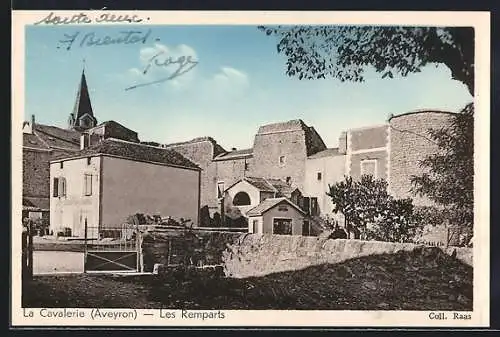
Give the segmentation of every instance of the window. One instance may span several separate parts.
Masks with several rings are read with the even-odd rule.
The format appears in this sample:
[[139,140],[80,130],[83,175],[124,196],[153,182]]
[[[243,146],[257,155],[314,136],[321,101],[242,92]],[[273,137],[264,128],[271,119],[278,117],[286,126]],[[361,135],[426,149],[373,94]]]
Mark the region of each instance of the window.
[[274,218],[273,221],[273,234],[286,235],[291,235],[292,233],[292,219],[280,218]]
[[285,156],[279,156],[279,165],[281,165],[281,166],[285,164]]
[[317,174],[317,179],[319,182],[322,178],[322,174],[323,173],[319,172]]
[[89,196],[92,195],[92,175],[90,174],[85,174],[84,177],[84,194],[85,196]]
[[61,160],[60,165],[60,169],[63,169],[63,163]]
[[259,221],[257,220],[253,220],[252,224],[253,226],[253,233],[258,233],[258,225]]
[[375,178],[377,178],[377,160],[369,159],[367,160],[362,160],[360,164],[360,171],[361,175],[371,175]]
[[238,192],[234,197],[233,201],[233,205],[238,206],[244,206],[252,204],[249,196],[246,192],[240,191],[242,192]]
[[62,177],[60,177],[59,180],[60,187],[59,188],[59,196],[66,196],[66,179]]
[[57,177],[53,179],[53,197],[59,197],[66,196],[66,179],[63,177]]
[[225,182],[221,181],[217,183],[217,198],[219,199],[223,198],[224,194],[224,183]]
[[305,236],[309,236],[310,234],[310,225],[309,221],[305,220],[303,223],[302,231],[302,235]]
[[310,206],[310,214],[314,216],[318,215],[318,202],[317,197],[311,197],[310,200],[311,205]]
[[59,195],[59,178],[54,178],[53,181],[53,197],[58,197]]
[[87,157],[87,165],[90,165],[91,163],[91,157]]

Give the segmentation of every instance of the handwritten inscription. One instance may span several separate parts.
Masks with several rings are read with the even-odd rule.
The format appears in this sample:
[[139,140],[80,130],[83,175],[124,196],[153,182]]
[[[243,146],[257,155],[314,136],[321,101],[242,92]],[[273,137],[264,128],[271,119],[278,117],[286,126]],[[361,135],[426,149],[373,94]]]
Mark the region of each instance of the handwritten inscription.
[[92,32],[86,34],[82,34],[79,31],[71,34],[64,34],[64,38],[59,41],[59,45],[57,48],[64,46],[66,50],[70,50],[73,46],[86,47],[101,46],[123,44],[135,44],[140,43],[145,44],[148,40],[151,34],[151,29],[143,31],[139,30],[128,30],[119,32],[116,36],[111,36],[107,35],[99,36]]
[[[140,23],[144,21],[144,19],[135,14],[133,15],[128,15],[108,13],[99,14],[94,17],[89,14],[83,13],[83,12],[69,16],[63,16],[57,15],[53,12],[50,12],[47,16],[33,24],[38,25],[42,24],[51,25],[78,24],[103,23]],[[147,17],[146,20],[150,20]]]
[[187,56],[183,55],[176,58],[170,56],[164,51],[160,51],[153,56],[148,60],[147,64],[142,72],[145,76],[148,73],[152,66],[161,67],[167,67],[171,66],[175,67],[173,73],[161,79],[139,84],[127,88],[124,90],[129,90],[148,85],[156,84],[171,80],[184,74],[188,72],[194,68],[198,63],[198,61],[194,60],[192,56]]

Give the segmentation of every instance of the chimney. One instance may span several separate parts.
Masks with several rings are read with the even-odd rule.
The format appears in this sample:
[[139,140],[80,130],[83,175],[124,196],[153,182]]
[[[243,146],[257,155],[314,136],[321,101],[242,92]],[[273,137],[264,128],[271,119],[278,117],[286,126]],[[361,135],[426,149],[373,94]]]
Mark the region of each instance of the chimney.
[[82,150],[88,147],[89,143],[89,135],[86,133],[82,133],[80,137],[80,150]]
[[232,147],[231,150],[231,151],[235,151],[238,149],[236,147]]
[[33,134],[34,127],[35,121],[35,116],[33,115],[31,115],[31,122],[23,122],[23,133],[29,134]]

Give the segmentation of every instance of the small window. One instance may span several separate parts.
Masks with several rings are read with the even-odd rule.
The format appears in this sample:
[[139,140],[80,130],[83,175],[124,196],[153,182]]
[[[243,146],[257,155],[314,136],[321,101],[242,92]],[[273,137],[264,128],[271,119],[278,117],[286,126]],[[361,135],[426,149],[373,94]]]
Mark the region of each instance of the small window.
[[63,163],[61,160],[60,165],[60,169],[63,169]]
[[91,163],[91,157],[87,157],[87,165],[90,165]]
[[360,166],[360,172],[362,176],[365,175],[369,175],[373,176],[373,178],[377,179],[377,160],[371,159],[367,160],[365,160],[361,161]]
[[319,215],[318,204],[318,202],[317,197],[311,197],[310,200],[310,214],[314,216]]
[[284,165],[285,163],[285,156],[279,156],[279,165]]
[[234,197],[233,201],[233,205],[238,206],[244,206],[252,204],[249,196],[246,192],[240,191]]
[[219,199],[223,198],[224,194],[224,183],[223,181],[219,181],[217,184],[217,198]]
[[66,179],[62,177],[60,177],[59,180],[59,196],[66,196]]
[[53,181],[53,197],[58,197],[59,195],[59,178],[54,178]]
[[90,174],[85,174],[84,179],[84,192],[85,196],[89,196],[92,195],[92,175]]
[[278,219],[274,218],[276,219],[273,219],[273,234],[286,235],[291,235],[292,233],[292,219],[286,219],[282,218]]
[[253,220],[253,233],[258,233],[258,225],[259,221],[257,220]]
[[244,164],[244,169],[245,171],[249,170],[249,165],[246,161]]
[[322,174],[323,173],[319,172],[317,174],[317,179],[319,182],[322,178]]
[[302,234],[304,236],[310,236],[310,225],[309,221],[305,220],[303,223]]

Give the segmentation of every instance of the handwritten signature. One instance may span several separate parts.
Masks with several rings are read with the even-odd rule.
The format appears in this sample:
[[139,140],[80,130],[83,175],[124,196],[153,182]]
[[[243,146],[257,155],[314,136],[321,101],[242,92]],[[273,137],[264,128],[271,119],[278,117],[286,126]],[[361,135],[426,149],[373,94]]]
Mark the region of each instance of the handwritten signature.
[[86,13],[80,13],[69,16],[57,16],[54,12],[50,12],[46,17],[39,21],[34,23],[34,25],[45,24],[59,25],[60,24],[86,24],[94,22],[97,23],[107,23],[105,22],[114,23],[139,23],[145,20],[137,15],[122,15],[118,14],[106,13],[101,14],[94,18],[89,17]]
[[173,73],[165,78],[135,85],[132,86],[125,89],[125,91],[149,85],[161,83],[166,81],[171,80],[184,74],[188,72],[194,68],[200,62],[193,60],[192,56],[180,56],[175,59],[170,56],[166,55],[165,51],[160,51],[148,60],[147,64],[142,72],[144,75],[148,73],[152,66],[164,67],[168,67],[172,65],[177,67]]
[[[116,37],[107,35],[99,37],[93,32],[82,35],[79,31],[72,34],[64,34],[64,40],[59,40],[59,44],[66,45],[66,50],[70,50],[78,39],[77,45],[80,47],[105,46],[107,45],[126,44],[146,43],[151,35],[151,28],[145,31],[137,30],[128,30],[119,32]],[[60,46],[56,47],[60,49]]]

